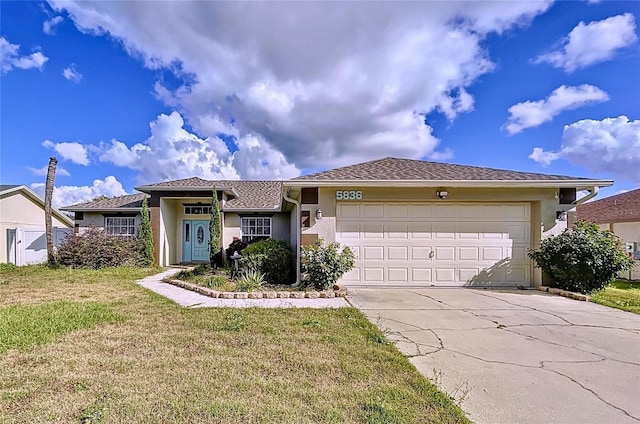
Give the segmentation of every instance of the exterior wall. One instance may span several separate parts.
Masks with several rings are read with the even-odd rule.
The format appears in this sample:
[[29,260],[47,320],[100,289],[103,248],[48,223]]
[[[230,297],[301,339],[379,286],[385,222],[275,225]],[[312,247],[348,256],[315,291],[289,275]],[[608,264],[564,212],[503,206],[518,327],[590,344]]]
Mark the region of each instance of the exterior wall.
[[[7,230],[17,228],[37,228],[44,227],[45,221],[43,205],[26,196],[23,192],[15,191],[0,197],[0,262],[8,262],[8,247]],[[52,218],[52,226],[60,228],[70,228],[69,224],[55,217],[55,214]]]
[[[84,231],[90,228],[104,228],[105,221],[105,214],[96,212],[84,212],[84,216],[82,220],[75,219],[76,226],[78,227],[78,232]],[[141,215],[137,214],[135,217],[135,223],[137,229],[140,224]],[[118,216],[115,214],[106,214],[106,215],[111,216]],[[130,214],[122,213],[122,216],[132,215]]]
[[[349,187],[344,190],[358,190],[362,192],[362,202],[420,201],[444,203],[449,202],[529,202],[531,209],[531,248],[538,247],[543,237],[549,235],[557,227],[565,223],[556,221],[556,211],[568,209],[569,205],[560,205],[558,200],[555,196],[557,190],[552,188],[523,189],[519,188],[442,188],[450,193],[446,199],[439,199],[436,194],[437,189],[432,187],[424,188],[380,187]],[[336,225],[336,190],[344,189],[341,187],[319,187],[318,204],[301,204],[302,211],[309,211],[311,218],[310,227],[302,230],[302,234],[316,234],[326,242],[330,243],[335,241]],[[534,268],[532,263],[532,284],[537,285],[542,284],[542,275],[540,270]],[[320,221],[315,218],[317,208],[322,209],[323,217]]]
[[289,212],[281,212],[270,214],[245,212],[241,213],[233,212],[225,212],[225,222],[223,243],[223,247],[226,248],[232,242],[234,237],[241,238],[241,216],[270,216],[272,219],[272,239],[283,240],[291,244],[291,217],[296,215]]
[[[636,250],[640,250],[640,222],[625,222],[623,223],[599,224],[600,227],[604,229],[608,229],[621,238],[623,242],[627,243],[636,242]],[[623,272],[620,276],[636,280],[640,280],[640,263],[630,272]]]

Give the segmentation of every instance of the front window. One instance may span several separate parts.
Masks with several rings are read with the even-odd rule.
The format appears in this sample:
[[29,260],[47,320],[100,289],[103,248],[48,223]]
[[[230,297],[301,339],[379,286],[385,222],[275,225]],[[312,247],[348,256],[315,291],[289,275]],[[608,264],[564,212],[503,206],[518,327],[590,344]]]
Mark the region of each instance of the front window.
[[136,230],[135,221],[135,217],[105,217],[105,229],[107,234],[117,236],[135,236]]
[[197,204],[193,205],[184,205],[184,211],[185,215],[197,215],[210,214],[211,210],[211,206],[209,205]]
[[243,217],[241,220],[242,241],[247,243],[258,240],[269,238],[271,238],[271,229],[272,219],[269,217]]

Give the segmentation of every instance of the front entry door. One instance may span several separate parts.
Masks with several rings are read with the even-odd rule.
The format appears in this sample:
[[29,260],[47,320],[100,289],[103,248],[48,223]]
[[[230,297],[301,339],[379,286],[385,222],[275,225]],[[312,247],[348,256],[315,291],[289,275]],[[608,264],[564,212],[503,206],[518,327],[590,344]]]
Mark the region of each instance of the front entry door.
[[183,262],[198,262],[209,261],[209,221],[191,220],[183,220]]

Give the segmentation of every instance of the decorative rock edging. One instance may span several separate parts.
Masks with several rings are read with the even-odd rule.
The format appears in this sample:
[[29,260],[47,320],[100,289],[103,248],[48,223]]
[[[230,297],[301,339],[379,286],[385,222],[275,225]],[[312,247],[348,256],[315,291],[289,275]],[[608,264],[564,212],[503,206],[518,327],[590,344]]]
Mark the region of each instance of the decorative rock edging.
[[177,279],[167,279],[167,283],[213,298],[228,299],[287,299],[285,298],[302,299],[306,298],[311,299],[324,298],[345,297],[347,294],[347,290],[344,286],[338,285],[334,285],[334,290],[316,291],[273,291],[237,292],[222,292]]
[[552,288],[547,286],[538,286],[537,288],[541,291],[559,295],[565,297],[581,301],[585,301],[589,302],[591,301],[591,297],[587,295],[568,291],[556,288]]

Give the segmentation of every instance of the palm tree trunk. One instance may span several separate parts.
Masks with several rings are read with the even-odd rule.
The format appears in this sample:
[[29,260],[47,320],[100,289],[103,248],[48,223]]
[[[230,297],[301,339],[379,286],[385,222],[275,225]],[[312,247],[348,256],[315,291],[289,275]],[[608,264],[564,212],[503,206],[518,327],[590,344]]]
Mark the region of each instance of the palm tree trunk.
[[55,265],[55,261],[53,241],[52,224],[52,199],[57,161],[56,157],[50,157],[46,179],[45,198],[45,226],[46,232],[47,254],[49,266]]

